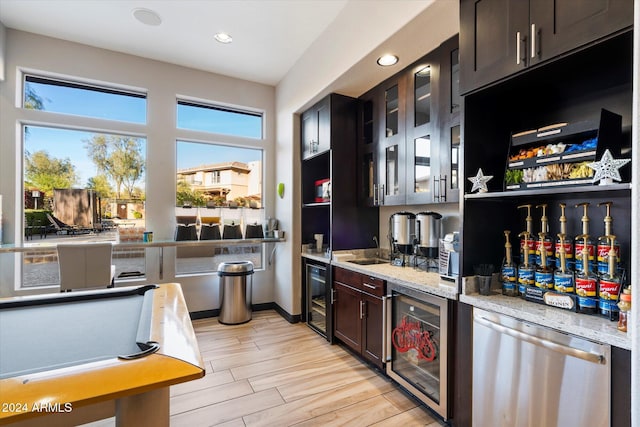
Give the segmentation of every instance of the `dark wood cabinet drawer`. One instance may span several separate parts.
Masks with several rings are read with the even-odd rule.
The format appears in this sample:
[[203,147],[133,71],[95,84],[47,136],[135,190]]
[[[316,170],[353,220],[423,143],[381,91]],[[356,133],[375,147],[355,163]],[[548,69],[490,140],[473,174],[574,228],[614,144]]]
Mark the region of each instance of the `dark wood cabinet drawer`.
[[366,275],[361,275],[361,288],[363,291],[376,296],[381,297],[385,294],[385,281],[381,279]]
[[334,270],[334,281],[336,281],[360,290],[362,290],[362,274],[353,271],[337,267]]

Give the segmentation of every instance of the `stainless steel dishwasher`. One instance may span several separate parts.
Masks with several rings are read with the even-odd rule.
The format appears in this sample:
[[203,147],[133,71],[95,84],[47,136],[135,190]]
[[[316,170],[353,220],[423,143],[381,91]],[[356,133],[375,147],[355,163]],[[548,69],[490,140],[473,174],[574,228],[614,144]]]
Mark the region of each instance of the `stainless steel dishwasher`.
[[590,341],[503,315],[474,308],[473,341],[473,426],[535,427],[610,426],[610,392],[611,350],[610,346]]

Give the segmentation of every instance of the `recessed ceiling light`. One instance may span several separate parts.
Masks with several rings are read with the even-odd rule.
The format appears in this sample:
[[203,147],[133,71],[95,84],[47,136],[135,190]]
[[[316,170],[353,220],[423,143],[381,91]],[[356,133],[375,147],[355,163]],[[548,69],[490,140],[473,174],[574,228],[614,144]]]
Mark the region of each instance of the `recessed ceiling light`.
[[398,61],[399,58],[397,56],[390,54],[385,54],[377,59],[377,61],[378,65],[383,66],[388,66],[395,65]]
[[216,40],[221,43],[226,44],[231,43],[233,39],[232,38],[229,34],[223,32],[219,32],[214,35],[215,40]]
[[134,17],[140,22],[146,25],[152,26],[156,26],[160,25],[162,21],[159,15],[154,11],[149,9],[143,8],[137,8],[132,11]]

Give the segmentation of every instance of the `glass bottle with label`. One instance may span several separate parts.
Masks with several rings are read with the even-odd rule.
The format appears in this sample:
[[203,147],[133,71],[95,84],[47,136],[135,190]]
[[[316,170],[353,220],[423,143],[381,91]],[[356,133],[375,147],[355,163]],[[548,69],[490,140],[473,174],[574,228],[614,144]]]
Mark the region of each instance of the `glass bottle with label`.
[[545,242],[547,239],[546,233],[540,231],[539,236],[539,241],[538,241],[540,249],[540,262],[537,264],[534,277],[535,281],[535,286],[542,289],[553,289],[553,279],[554,275],[553,269],[548,265],[547,256],[547,251],[544,246]]
[[567,268],[567,264],[565,248],[566,238],[563,233],[558,233],[559,248],[559,252],[558,256],[560,265],[554,272],[554,291],[562,293],[574,293],[575,289],[574,280],[574,275],[571,269]]
[[530,235],[527,231],[520,233],[519,237],[523,237],[523,245],[522,247],[523,251],[522,262],[518,268],[518,292],[521,297],[524,298],[526,294],[526,288],[531,285],[535,285],[535,266],[529,263],[530,258],[529,249],[529,245]]
[[[606,206],[606,213],[604,219],[604,235],[598,238],[597,247],[597,271],[600,276],[609,273],[609,261],[610,243],[609,238],[612,234],[612,225],[613,219],[610,214],[611,212],[611,206],[614,202],[603,202],[598,204],[598,206]],[[614,241],[616,268],[619,266],[620,260],[620,246],[618,240]]]
[[[576,237],[574,247],[575,255],[575,271],[582,271],[583,269],[582,262],[583,258],[582,256],[583,248],[586,248],[588,252],[588,261],[591,265],[589,267],[591,271],[596,271],[597,266],[595,265],[596,261],[595,254],[596,247],[593,241],[589,235],[589,225],[588,208],[591,203],[585,202],[574,205],[576,208],[581,207],[583,208],[583,215],[581,219],[582,225],[582,234]],[[586,240],[581,237],[583,236],[587,236]]]
[[618,304],[619,310],[619,316],[617,328],[624,333],[628,331],[629,318],[631,309],[631,291],[630,287],[626,287],[623,291],[620,297],[620,301]]
[[600,276],[598,291],[598,295],[599,299],[598,303],[600,314],[612,320],[617,320],[619,311],[617,304],[619,297],[621,286],[621,279],[617,273],[617,254],[615,248],[616,236],[609,234],[610,247],[608,255],[608,272]]
[[[562,246],[564,248],[565,264],[565,268],[570,270],[574,270],[574,260],[573,238],[567,234],[566,229],[567,217],[566,219],[565,213],[566,203],[560,203],[559,205],[561,209],[561,215],[559,220],[560,224],[560,232],[558,235],[558,237],[561,233],[564,237],[564,243]],[[555,246],[555,251],[554,255],[557,268],[560,268],[560,247],[561,249],[560,240],[561,239],[557,238]]]
[[[527,240],[528,244],[527,251],[529,255],[528,256],[527,264],[533,266],[536,262],[535,241],[536,240],[532,238],[533,234],[533,218],[531,215],[531,209],[534,205],[528,204],[516,207],[519,209],[527,209],[527,215],[525,219],[526,225],[526,232],[529,239]],[[521,237],[520,242],[520,263],[523,264],[524,262],[524,242],[523,238],[524,234],[520,232],[519,236]]]
[[597,311],[597,286],[598,280],[597,275],[592,272],[590,267],[588,245],[589,235],[580,235],[575,239],[582,239],[581,250],[581,271],[576,274],[575,280],[577,307],[577,312],[585,314],[595,314]]
[[501,270],[502,294],[506,296],[518,296],[517,271],[516,265],[512,262],[512,246],[509,239],[510,230],[505,230],[504,233],[506,242],[505,243],[505,258],[503,264],[502,262]]
[[[553,255],[554,253],[554,241],[548,234],[549,230],[548,219],[546,212],[547,204],[541,204],[536,206],[536,208],[542,208],[541,225],[540,234],[539,232],[540,239],[535,243],[536,257],[536,263],[538,266],[543,265],[547,267],[554,265]],[[545,263],[542,262],[542,252],[545,252]]]

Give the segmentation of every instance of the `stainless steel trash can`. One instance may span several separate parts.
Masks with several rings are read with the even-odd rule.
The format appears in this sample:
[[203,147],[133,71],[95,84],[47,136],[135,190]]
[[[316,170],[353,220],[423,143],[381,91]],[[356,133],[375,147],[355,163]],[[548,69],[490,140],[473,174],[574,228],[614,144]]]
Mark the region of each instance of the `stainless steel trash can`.
[[252,284],[252,277],[254,270],[252,262],[248,261],[241,261],[237,262],[229,262],[221,263],[218,267],[218,274],[220,278],[220,285],[221,305],[219,317],[219,323],[231,325],[245,323],[251,320],[252,313],[251,306]]

